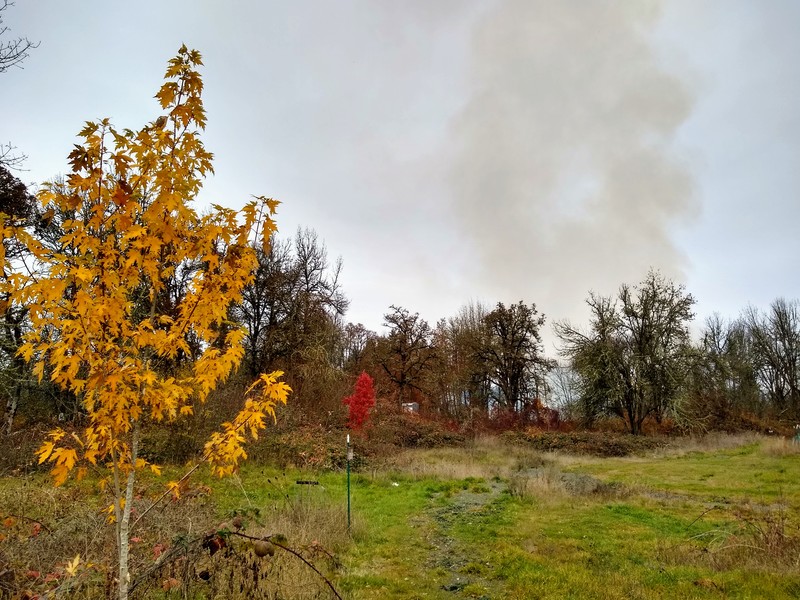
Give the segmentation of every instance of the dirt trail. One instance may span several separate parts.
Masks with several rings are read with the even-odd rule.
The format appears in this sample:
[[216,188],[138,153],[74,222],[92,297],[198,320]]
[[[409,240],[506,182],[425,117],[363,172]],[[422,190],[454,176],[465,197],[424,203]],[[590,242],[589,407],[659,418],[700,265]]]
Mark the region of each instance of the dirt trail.
[[[503,508],[498,502],[510,486],[504,481],[494,480],[454,492],[436,494],[425,512],[414,520],[414,526],[426,531],[426,540],[430,548],[427,568],[438,571],[442,581],[440,589],[452,593],[452,597],[465,597],[465,592],[471,597],[487,600],[504,596],[495,579],[484,576],[493,572],[493,565],[481,562],[483,557],[476,555],[474,548],[460,541],[454,531],[455,527],[476,526]],[[518,472],[518,476],[530,480],[545,479],[552,485],[557,485],[570,495],[588,495],[619,492],[619,486],[605,483],[589,475],[574,473],[565,473],[551,469],[533,468]],[[482,595],[475,594],[482,589]]]
[[450,495],[438,494],[424,514],[419,517],[417,526],[424,526],[428,532],[426,537],[431,550],[426,567],[440,571],[442,579],[441,589],[458,597],[461,591],[469,585],[472,590],[470,597],[475,598],[474,589],[485,589],[488,594],[478,597],[486,600],[501,596],[491,593],[497,585],[481,576],[481,572],[491,571],[491,565],[483,565],[479,563],[480,557],[475,555],[474,550],[458,540],[453,531],[456,526],[476,525],[493,512],[493,506],[507,488],[504,482],[492,481],[455,492]]

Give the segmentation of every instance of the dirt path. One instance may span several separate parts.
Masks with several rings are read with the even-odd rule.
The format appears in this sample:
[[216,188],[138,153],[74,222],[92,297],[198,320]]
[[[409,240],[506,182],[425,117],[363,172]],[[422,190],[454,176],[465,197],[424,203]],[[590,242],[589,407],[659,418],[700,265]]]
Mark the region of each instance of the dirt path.
[[[501,596],[491,593],[497,585],[481,576],[481,572],[491,571],[491,565],[480,565],[480,557],[475,555],[474,549],[461,542],[454,533],[454,528],[479,524],[481,520],[490,515],[493,507],[507,487],[504,482],[492,481],[487,483],[474,486],[448,495],[439,494],[433,498],[430,506],[419,519],[418,525],[424,526],[427,532],[426,540],[430,548],[427,568],[438,571],[442,582],[440,590],[453,593],[453,597],[460,597],[463,590],[470,592],[470,597],[487,599]],[[480,596],[473,594],[476,589],[487,590],[487,594]]]
[[[509,486],[505,481],[495,480],[450,493],[440,493],[433,497],[425,513],[415,519],[414,526],[426,532],[425,539],[430,549],[426,567],[437,572],[441,584],[439,589],[450,593],[445,596],[456,598],[470,597],[487,600],[504,597],[498,581],[490,576],[493,571],[493,565],[481,561],[485,559],[475,552],[475,547],[461,541],[454,529],[472,526],[477,526],[496,515],[496,511],[504,509],[499,502],[503,493],[508,492]],[[574,473],[564,473],[557,470],[532,468],[521,472],[517,476],[530,480],[547,479],[549,485],[557,485],[568,494],[578,496],[620,492],[620,486],[605,483],[589,475]]]

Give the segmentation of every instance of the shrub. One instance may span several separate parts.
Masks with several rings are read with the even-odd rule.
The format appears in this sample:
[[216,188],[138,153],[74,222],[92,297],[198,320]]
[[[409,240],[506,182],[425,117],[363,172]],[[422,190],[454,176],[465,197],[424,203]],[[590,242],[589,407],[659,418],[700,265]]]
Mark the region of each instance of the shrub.
[[362,372],[355,385],[354,393],[343,399],[342,403],[348,407],[348,422],[347,426],[351,429],[357,431],[362,429],[366,423],[369,417],[369,412],[375,404],[375,394],[373,386],[373,380],[366,372]]
[[392,412],[383,414],[376,420],[372,435],[373,442],[377,444],[386,444],[397,447],[410,448],[430,448],[448,446],[459,446],[465,444],[465,437],[461,433],[448,429],[442,422],[426,420],[414,414]]
[[522,432],[507,432],[501,437],[509,443],[528,446],[541,451],[561,451],[605,457],[616,457],[651,451],[668,445],[665,439],[624,434],[589,432],[572,432],[568,433],[554,432],[539,432],[534,430]]

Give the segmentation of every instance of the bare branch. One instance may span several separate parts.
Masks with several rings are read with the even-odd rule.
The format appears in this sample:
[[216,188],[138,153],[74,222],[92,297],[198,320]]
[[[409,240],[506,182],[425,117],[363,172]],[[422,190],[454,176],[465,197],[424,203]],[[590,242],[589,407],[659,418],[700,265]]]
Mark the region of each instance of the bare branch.
[[[39,47],[39,42],[31,42],[27,37],[21,37],[11,40],[0,42],[0,73],[3,73],[12,67],[17,67],[22,68],[21,64],[28,56],[30,50]],[[8,0],[3,0],[0,9],[0,13],[14,4]],[[11,30],[7,27],[2,25],[2,17],[0,14],[0,37]]]

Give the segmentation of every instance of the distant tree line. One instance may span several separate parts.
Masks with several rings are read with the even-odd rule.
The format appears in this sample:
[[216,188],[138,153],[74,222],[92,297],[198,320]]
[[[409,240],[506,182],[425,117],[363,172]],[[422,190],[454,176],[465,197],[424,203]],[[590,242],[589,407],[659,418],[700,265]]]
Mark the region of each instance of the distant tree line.
[[[291,409],[300,419],[344,419],[341,402],[364,370],[373,377],[382,409],[400,410],[404,403],[417,403],[424,416],[445,420],[459,426],[552,426],[564,418],[590,428],[600,419],[619,419],[631,433],[640,434],[647,422],[669,422],[687,428],[715,429],[747,426],[748,420],[768,418],[788,420],[800,419],[800,306],[796,300],[776,299],[765,312],[750,306],[731,322],[715,315],[693,333],[695,299],[683,287],[652,271],[637,285],[623,284],[615,296],[588,295],[589,322],[582,326],[562,321],[552,325],[561,344],[558,357],[546,357],[540,339],[546,320],[533,303],[466,304],[454,316],[432,325],[408,308],[392,305],[384,316],[384,334],[346,321],[349,302],[341,285],[342,260],[332,260],[323,241],[312,229],[299,229],[291,238],[275,238],[268,253],[261,252],[254,280],[221,327],[242,326],[246,331],[244,368],[248,375],[282,369],[294,391]],[[81,418],[76,400],[50,386],[46,375],[40,383],[16,353],[28,325],[25,309],[9,307],[0,297],[0,396],[3,408],[2,430],[10,433],[20,410],[28,418]],[[0,212],[28,221],[44,243],[58,246],[63,219],[88,217],[43,210],[21,182],[0,165]],[[196,264],[177,265],[158,301],[166,315],[182,294]],[[201,348],[177,354],[169,368],[178,372]],[[7,256],[19,251],[10,239],[2,241]]]

